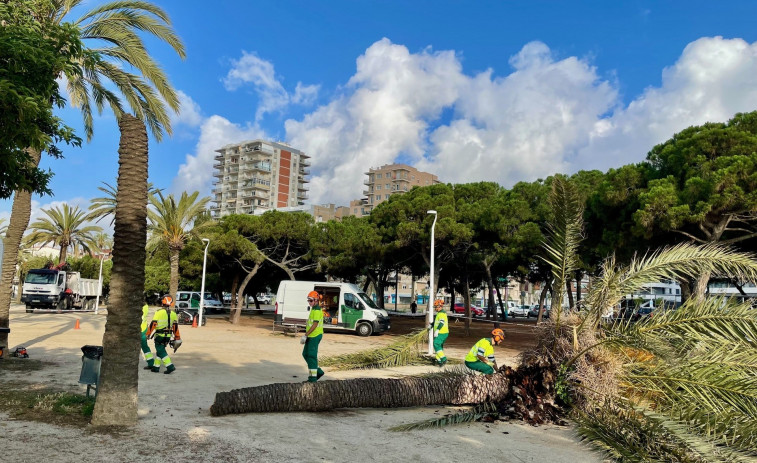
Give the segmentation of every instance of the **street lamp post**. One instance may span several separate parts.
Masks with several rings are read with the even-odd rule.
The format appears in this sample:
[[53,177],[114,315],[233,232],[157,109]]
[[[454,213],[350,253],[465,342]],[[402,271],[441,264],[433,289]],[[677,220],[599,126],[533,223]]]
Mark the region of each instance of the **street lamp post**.
[[427,311],[427,323],[429,328],[428,345],[428,354],[431,355],[434,353],[433,348],[433,304],[436,294],[434,284],[435,249],[434,236],[435,226],[437,219],[437,210],[428,210],[427,214],[433,214],[434,218],[431,229],[430,265],[429,296]]
[[209,239],[203,238],[201,241],[205,243],[203,261],[202,280],[201,284],[200,301],[198,327],[202,326],[204,306],[204,289],[205,285],[206,265],[207,250],[209,245]]
[[98,289],[96,299],[95,310],[95,314],[98,314],[99,305],[99,301],[102,290],[102,270],[103,266],[104,254],[103,255],[101,251],[100,262],[98,282]]

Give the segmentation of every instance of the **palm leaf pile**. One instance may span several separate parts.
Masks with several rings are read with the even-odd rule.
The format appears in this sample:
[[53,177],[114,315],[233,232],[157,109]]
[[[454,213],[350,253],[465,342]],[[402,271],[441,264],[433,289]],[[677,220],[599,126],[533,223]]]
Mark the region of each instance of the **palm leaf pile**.
[[486,402],[455,413],[446,414],[440,417],[413,423],[400,425],[390,428],[390,431],[405,431],[444,427],[450,425],[463,424],[481,420],[495,420],[499,415],[496,405],[490,402]]
[[427,338],[428,330],[419,330],[410,334],[400,337],[390,345],[377,349],[372,349],[349,354],[327,357],[319,360],[320,366],[332,367],[339,370],[347,370],[377,368],[387,368],[412,365],[428,365],[430,360],[421,353],[421,345]]

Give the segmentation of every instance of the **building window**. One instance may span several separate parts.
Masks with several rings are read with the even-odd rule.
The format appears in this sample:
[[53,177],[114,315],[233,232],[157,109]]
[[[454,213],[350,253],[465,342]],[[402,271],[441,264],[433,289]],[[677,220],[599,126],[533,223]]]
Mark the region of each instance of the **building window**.
[[390,189],[390,185],[391,184],[387,183],[386,182],[385,187],[388,191]]
[[383,174],[380,173],[376,174],[376,178],[379,179],[383,178],[382,177],[382,175]]
[[378,184],[377,186],[376,184],[376,190],[378,191],[382,189],[382,185]]

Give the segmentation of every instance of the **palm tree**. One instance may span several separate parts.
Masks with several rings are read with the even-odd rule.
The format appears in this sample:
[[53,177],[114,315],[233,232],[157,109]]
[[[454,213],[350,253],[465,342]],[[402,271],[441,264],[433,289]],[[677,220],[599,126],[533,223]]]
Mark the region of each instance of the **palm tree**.
[[96,248],[94,233],[103,231],[99,226],[85,225],[87,214],[77,206],[72,208],[67,204],[63,204],[61,208],[56,207],[41,210],[46,215],[30,225],[31,233],[25,238],[25,242],[30,245],[54,243],[60,247],[59,262],[66,262],[68,246],[80,246],[86,251]]
[[0,238],[4,238],[5,234],[7,230],[7,225],[3,225],[3,224],[5,221],[5,219],[4,218],[0,218]]
[[[104,218],[110,216],[112,225],[115,220],[115,215],[117,191],[115,187],[106,182],[102,182],[104,186],[99,186],[98,189],[103,192],[106,196],[93,198],[89,207],[89,219],[98,222]],[[147,183],[148,195],[156,194],[159,190],[155,188],[152,183]]]
[[211,225],[213,221],[204,221],[196,226],[192,226],[198,218],[202,216],[209,201],[207,197],[197,200],[200,192],[196,191],[190,195],[183,191],[177,203],[172,194],[165,197],[160,193],[150,196],[150,201],[152,208],[148,211],[150,238],[147,244],[148,248],[153,249],[160,243],[165,243],[168,247],[171,273],[169,289],[169,294],[175,295],[178,290],[179,264],[179,255],[188,240],[193,237],[198,238],[201,231]]

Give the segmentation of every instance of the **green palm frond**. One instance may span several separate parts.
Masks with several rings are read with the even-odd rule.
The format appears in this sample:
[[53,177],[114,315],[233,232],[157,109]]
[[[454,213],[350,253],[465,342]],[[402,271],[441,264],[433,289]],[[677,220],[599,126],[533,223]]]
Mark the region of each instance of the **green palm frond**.
[[686,434],[691,440],[682,439],[683,432],[682,428],[674,428],[676,432],[671,432],[670,420],[654,419],[639,412],[629,405],[623,406],[607,403],[600,406],[585,410],[576,410],[572,417],[577,425],[577,432],[581,438],[618,461],[627,462],[650,462],[655,461],[697,463],[709,461],[722,461],[706,459],[692,447],[706,448],[705,442],[701,441],[695,445],[691,444],[697,436]]
[[161,191],[157,191],[157,194],[150,195],[149,200],[151,207],[148,211],[148,216],[150,237],[147,244],[148,249],[153,249],[163,241],[171,248],[181,250],[189,238],[199,238],[200,233],[212,225],[213,221],[206,221],[193,227],[195,220],[203,214],[210,198],[206,197],[198,199],[200,193],[196,191],[190,195],[183,191],[177,203],[172,194],[164,197]]
[[441,417],[408,424],[400,425],[391,428],[388,430],[397,432],[435,428],[439,428],[451,425],[455,425],[468,423],[480,420],[486,416],[490,416],[494,418],[499,415],[496,405],[487,401],[470,409],[451,414],[447,414]]
[[558,328],[561,312],[559,308],[562,303],[566,282],[570,280],[578,267],[578,248],[583,237],[583,212],[584,206],[579,193],[575,186],[566,179],[560,176],[554,176],[552,187],[548,200],[554,217],[547,223],[548,232],[543,247],[546,253],[543,259],[550,265],[553,278],[553,300],[558,308],[556,312],[556,321]]
[[603,265],[599,277],[592,282],[592,289],[586,297],[586,304],[592,308],[596,320],[609,307],[617,305],[623,296],[638,291],[651,282],[663,280],[672,280],[695,277],[709,271],[714,276],[730,276],[749,281],[757,281],[757,262],[751,254],[734,251],[731,249],[713,244],[699,246],[688,243],[681,244],[663,249],[633,260],[629,266],[623,269],[616,269],[614,258],[607,259]]
[[[94,220],[97,222],[110,215],[111,219],[111,224],[113,224],[115,217],[115,212],[117,201],[117,187],[114,186],[106,182],[102,182],[104,186],[99,186],[98,189],[105,194],[105,196],[93,198],[88,209],[89,211],[88,220]],[[153,183],[147,183],[148,195],[152,195],[157,194],[160,190],[156,189]]]
[[[67,80],[71,104],[81,109],[87,138],[91,140],[93,132],[92,105],[100,113],[107,104],[118,119],[124,112],[120,99],[124,98],[132,113],[146,124],[156,139],[161,140],[164,133],[172,134],[171,123],[166,106],[176,112],[180,111],[180,102],[164,71],[149,53],[143,37],[151,37],[167,44],[183,59],[186,54],[183,43],[173,29],[169,18],[163,9],[149,2],[133,0],[120,0],[106,3],[89,10],[73,22],[79,29],[83,42],[89,46],[76,66],[64,71]],[[53,0],[53,10],[45,14],[56,23],[64,22],[73,9],[80,4],[82,0]],[[115,85],[117,93],[109,89],[105,79]],[[124,69],[136,70],[134,74]]]
[[400,366],[428,364],[428,360],[420,353],[419,346],[428,335],[428,330],[420,330],[401,337],[398,340],[387,346],[355,353],[329,357],[319,360],[323,366],[335,367],[342,370],[377,368],[388,368]]
[[72,208],[67,204],[63,204],[61,208],[55,207],[48,209],[42,209],[45,216],[38,219],[29,226],[31,233],[24,239],[24,243],[28,245],[54,243],[64,249],[72,245],[79,245],[86,251],[96,248],[94,235],[102,230],[99,226],[84,225],[89,218],[88,214],[77,206]]

